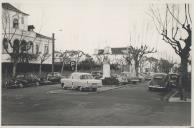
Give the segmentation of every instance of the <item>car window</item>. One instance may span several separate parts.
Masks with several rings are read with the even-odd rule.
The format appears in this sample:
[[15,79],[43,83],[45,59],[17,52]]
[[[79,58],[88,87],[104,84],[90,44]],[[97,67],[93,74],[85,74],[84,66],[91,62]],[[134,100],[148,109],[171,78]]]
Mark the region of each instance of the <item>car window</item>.
[[175,80],[179,77],[176,75],[170,75],[170,78],[174,80]]

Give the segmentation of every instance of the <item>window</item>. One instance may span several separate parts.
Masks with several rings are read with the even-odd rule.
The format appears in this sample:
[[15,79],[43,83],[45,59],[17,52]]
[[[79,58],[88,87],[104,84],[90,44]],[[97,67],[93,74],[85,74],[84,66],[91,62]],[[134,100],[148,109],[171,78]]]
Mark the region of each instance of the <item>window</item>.
[[36,54],[39,54],[39,45],[36,45]]
[[21,24],[24,24],[24,17],[22,15],[21,20]]
[[14,18],[13,23],[13,28],[18,28],[19,26],[19,24],[18,19]]
[[49,45],[45,45],[44,49],[44,53],[47,54],[48,54],[49,51],[48,46]]
[[31,50],[32,55],[34,52],[34,45],[32,41],[29,41],[28,43],[31,48],[28,50]]
[[8,49],[8,41],[5,37],[3,40],[3,48],[2,46],[3,50],[2,48],[3,53],[5,53],[5,49],[9,50]]
[[21,50],[22,52],[27,51],[27,42],[24,40],[22,40],[21,43]]
[[19,53],[19,44],[21,42],[17,39],[15,39],[13,43],[13,53]]

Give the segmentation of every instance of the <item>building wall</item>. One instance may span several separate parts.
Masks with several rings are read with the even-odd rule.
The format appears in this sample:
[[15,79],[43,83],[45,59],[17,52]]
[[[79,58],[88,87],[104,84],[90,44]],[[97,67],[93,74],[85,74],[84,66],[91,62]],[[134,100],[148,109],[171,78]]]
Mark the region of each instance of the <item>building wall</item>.
[[[42,37],[37,37],[35,32],[33,31],[28,31],[28,16],[21,13],[15,12],[11,10],[8,10],[2,9],[2,43],[3,41],[3,39],[6,38],[11,41],[12,46],[15,39],[21,40],[19,41],[24,40],[27,42],[31,42],[30,41],[34,44],[33,45],[28,51],[28,53],[33,54],[39,54],[39,56],[37,59],[29,62],[32,63],[36,64],[40,63],[40,58],[44,53],[46,49],[45,48],[47,45],[48,49],[48,53],[50,56],[44,63],[45,64],[51,64],[52,62],[51,55],[52,53],[52,41],[50,38]],[[3,47],[3,43],[2,44],[2,63],[7,62],[11,62],[11,58],[10,57],[7,53],[5,49]],[[14,19],[17,19],[18,21],[18,28],[13,28],[13,23]],[[13,48],[10,47],[10,45],[8,45],[8,51],[11,52],[13,51]],[[37,52],[37,46],[39,50]]]

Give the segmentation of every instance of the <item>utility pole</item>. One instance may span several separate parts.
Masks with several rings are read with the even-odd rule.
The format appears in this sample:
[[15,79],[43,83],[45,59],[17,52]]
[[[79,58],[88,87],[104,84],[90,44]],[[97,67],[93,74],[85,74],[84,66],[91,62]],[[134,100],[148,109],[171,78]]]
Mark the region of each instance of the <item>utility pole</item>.
[[55,47],[55,43],[54,45],[55,41],[54,43],[55,39],[55,36],[54,38],[55,34],[53,32],[52,37],[52,77],[54,74],[54,57]]

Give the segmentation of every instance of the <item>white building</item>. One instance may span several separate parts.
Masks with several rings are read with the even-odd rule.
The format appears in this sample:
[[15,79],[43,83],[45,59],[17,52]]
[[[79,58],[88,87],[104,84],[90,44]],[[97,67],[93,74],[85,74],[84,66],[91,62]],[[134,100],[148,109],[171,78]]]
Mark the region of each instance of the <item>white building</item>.
[[[38,57],[34,60],[29,61],[29,63],[34,64],[39,64],[40,62],[40,57],[44,54],[46,53],[51,55],[52,51],[52,38],[43,35],[35,32],[33,31],[34,27],[33,25],[28,25],[28,18],[29,14],[27,14],[14,7],[14,6],[8,3],[2,3],[2,59],[2,63],[11,63],[11,58],[9,53],[13,53],[13,47],[15,46],[19,46],[17,50],[21,50],[21,44],[23,43],[27,44],[25,48],[25,52],[33,55],[37,55]],[[51,56],[43,63],[46,64],[51,64],[52,62]]]

